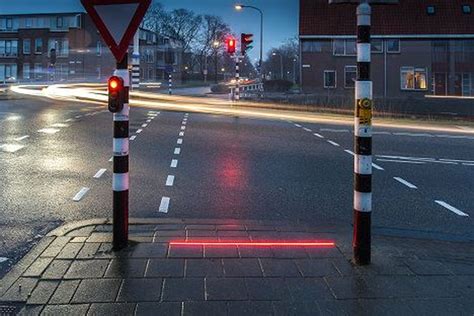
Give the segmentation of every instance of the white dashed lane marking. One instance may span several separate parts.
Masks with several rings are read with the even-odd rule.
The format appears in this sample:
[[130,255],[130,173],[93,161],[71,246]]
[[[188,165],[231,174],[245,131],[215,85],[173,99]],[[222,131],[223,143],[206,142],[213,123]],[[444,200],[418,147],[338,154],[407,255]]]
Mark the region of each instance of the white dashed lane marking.
[[145,123],[145,124],[140,125],[142,126],[140,127],[145,128],[149,125]]
[[113,162],[113,158],[115,157],[112,157],[107,161],[112,162]]
[[2,144],[1,146],[0,144],[0,149],[5,152],[12,153],[14,153],[24,148],[25,147],[24,145],[14,144]]
[[162,197],[161,202],[159,208],[159,212],[164,213],[168,213],[169,206],[170,202],[170,198],[168,197]]
[[179,135],[180,137],[184,136],[184,132],[180,132]]
[[78,202],[81,200],[90,189],[91,188],[84,187],[73,197],[73,201]]
[[418,187],[413,184],[399,177],[394,177],[395,180],[401,183],[409,188],[414,189],[418,189],[416,188]]
[[107,169],[101,169],[94,175],[93,179],[94,178],[98,179],[99,178],[105,173]]
[[334,146],[339,147],[341,146],[337,143],[330,140],[328,140],[326,141]]
[[374,163],[372,163],[372,166],[376,169],[381,171],[385,171],[383,170],[385,169],[380,166]]
[[436,203],[441,206],[460,216],[466,217],[470,216],[469,215],[465,213],[451,205],[443,201],[437,200],[435,200],[435,204]]
[[181,149],[179,148],[175,148],[174,153],[175,155],[179,155],[181,151]]
[[26,135],[19,137],[14,140],[16,141],[21,141],[26,139],[30,137],[29,135]]
[[293,124],[297,127],[300,128],[303,127],[299,124]]
[[312,132],[312,130],[308,128],[305,127],[302,129],[308,132]]
[[180,138],[177,140],[177,144],[181,144],[179,145],[183,144],[183,140],[184,139]]
[[170,167],[173,168],[177,168],[178,162],[178,160],[177,159],[173,159],[171,162],[171,163]]
[[324,136],[320,135],[322,134],[314,133],[313,135],[319,138],[324,139]]
[[166,186],[173,186],[175,178],[175,176],[173,175],[168,175],[166,182]]
[[50,134],[54,134],[60,131],[60,129],[50,128],[46,128],[38,130],[39,133]]
[[135,140],[137,136],[136,135],[132,135],[130,138],[131,141],[134,141]]
[[143,130],[144,129],[139,129],[135,132],[138,134],[140,134]]
[[344,150],[345,152],[353,156],[356,154],[350,150]]
[[186,128],[186,126],[181,126],[181,130],[185,130]]

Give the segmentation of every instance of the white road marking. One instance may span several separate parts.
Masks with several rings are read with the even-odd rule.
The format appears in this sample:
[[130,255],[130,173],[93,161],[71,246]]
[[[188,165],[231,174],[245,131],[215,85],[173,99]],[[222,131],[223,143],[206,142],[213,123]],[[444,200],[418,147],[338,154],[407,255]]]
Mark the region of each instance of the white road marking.
[[337,143],[330,140],[327,140],[327,142],[337,147],[339,147],[341,146]]
[[187,123],[188,122],[184,121],[183,120],[182,125],[186,125]]
[[149,119],[145,121],[147,122],[145,123],[149,123],[153,120]]
[[399,177],[394,177],[395,180],[399,182],[412,189],[418,189],[416,188],[418,187],[413,184]]
[[312,130],[308,128],[305,127],[302,129],[308,132],[312,132]]
[[463,163],[463,165],[468,166],[474,166],[474,163],[470,164],[472,163]]
[[439,159],[440,161],[453,162],[468,163],[474,163],[474,161],[464,160],[447,159]]
[[186,126],[181,126],[181,130],[185,130],[186,128]]
[[71,118],[69,119],[68,119],[64,122],[72,122],[75,120]]
[[303,127],[299,124],[296,124],[296,122],[294,125],[299,128]]
[[182,136],[180,137],[184,136],[184,132],[179,132],[179,136]]
[[178,162],[178,160],[176,159],[172,159],[170,167],[173,168],[177,168]]
[[94,176],[93,178],[99,179],[106,171],[108,169],[100,169]]
[[143,130],[144,129],[139,129],[135,132],[138,134],[140,134]]
[[0,145],[0,149],[5,152],[12,153],[14,153],[25,147],[24,145],[14,144],[2,144],[4,145]]
[[460,216],[468,217],[469,215],[452,206],[447,203],[443,201],[437,200],[435,200],[435,204],[436,203],[451,211]]
[[342,133],[346,133],[350,132],[349,130],[345,129],[320,129],[320,131],[325,132],[329,132]]
[[16,141],[21,141],[30,137],[29,135],[25,135],[20,137],[19,137],[14,140]]
[[74,117],[77,119],[83,117],[81,116],[83,115],[78,115]]
[[321,135],[317,133],[312,134],[322,139],[324,139],[324,136]]
[[113,156],[107,161],[112,162],[113,162],[114,157]]
[[149,125],[145,123],[146,124],[142,124],[142,126],[140,127],[145,128]]
[[135,140],[137,136],[136,135],[132,135],[130,138],[130,142],[131,141]]
[[169,206],[170,202],[170,198],[168,197],[162,197],[162,199],[159,208],[159,212],[164,213],[168,213]]
[[384,159],[377,159],[377,161],[388,162],[402,163],[417,164],[426,164],[426,162],[422,161],[406,161],[400,160]]
[[5,257],[0,257],[0,263],[1,263],[5,262],[9,260],[9,258]]
[[38,130],[39,133],[50,134],[54,134],[60,131],[60,129],[50,128],[46,128]]
[[381,158],[396,159],[406,160],[421,161],[433,162],[436,160],[433,158],[426,158],[420,157],[422,158],[414,157],[394,156],[388,155],[387,155],[376,155],[376,156]]
[[176,141],[178,142],[176,143],[181,145],[183,143],[183,139],[181,138],[180,138]]
[[175,177],[174,175],[168,175],[166,182],[166,186],[173,186]]
[[474,139],[474,137],[465,136],[459,135],[435,135],[436,137],[443,138],[461,139]]
[[401,132],[399,133],[394,133],[392,134],[398,136],[402,136],[419,137],[434,137],[433,135],[429,134],[412,133]]
[[175,148],[174,153],[175,155],[179,155],[181,151],[181,149],[179,148]]
[[353,156],[356,154],[350,150],[344,150],[345,152]]
[[388,132],[383,132],[375,131],[371,133],[374,135],[392,135],[392,133]]
[[73,201],[78,202],[79,202],[90,189],[91,188],[84,187],[73,197]]
[[380,166],[374,163],[372,163],[372,165],[375,169],[379,170],[384,171],[384,170],[385,169]]

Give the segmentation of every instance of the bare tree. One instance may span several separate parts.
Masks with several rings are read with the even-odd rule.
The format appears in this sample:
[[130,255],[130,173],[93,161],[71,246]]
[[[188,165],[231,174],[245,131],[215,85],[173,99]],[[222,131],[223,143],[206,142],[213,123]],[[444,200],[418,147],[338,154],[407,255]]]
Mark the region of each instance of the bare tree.
[[153,1],[143,21],[143,27],[156,33],[161,34],[163,30],[163,25],[167,18],[167,13],[161,3],[156,1]]
[[183,51],[190,51],[194,44],[198,35],[198,32],[202,24],[202,16],[196,14],[192,11],[185,9],[177,9],[165,14],[163,18],[161,26],[163,35],[179,40],[183,42]]

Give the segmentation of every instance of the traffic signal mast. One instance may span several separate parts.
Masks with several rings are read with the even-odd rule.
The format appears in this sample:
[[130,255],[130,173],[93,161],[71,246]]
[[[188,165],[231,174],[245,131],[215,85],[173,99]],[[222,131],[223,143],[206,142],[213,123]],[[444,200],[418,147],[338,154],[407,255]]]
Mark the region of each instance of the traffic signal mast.
[[236,40],[232,37],[228,38],[227,37],[226,43],[227,51],[230,55],[234,55],[236,51]]
[[120,112],[123,108],[124,103],[125,99],[125,93],[124,82],[122,78],[117,76],[111,76],[108,81],[108,108],[111,113],[116,113]]
[[241,50],[242,56],[245,56],[247,51],[253,49],[252,42],[253,44],[253,34],[249,34],[243,33],[241,35]]

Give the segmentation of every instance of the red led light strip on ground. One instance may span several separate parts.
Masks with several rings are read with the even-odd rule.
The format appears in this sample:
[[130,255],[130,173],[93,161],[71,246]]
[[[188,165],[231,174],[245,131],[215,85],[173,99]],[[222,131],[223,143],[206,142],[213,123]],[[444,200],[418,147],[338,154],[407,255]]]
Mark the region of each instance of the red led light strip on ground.
[[335,247],[335,242],[329,241],[309,241],[279,242],[275,241],[267,242],[254,241],[256,242],[242,242],[238,241],[234,242],[222,241],[224,242],[215,241],[217,242],[209,241],[173,241],[169,243],[172,246],[235,246],[274,247]]

